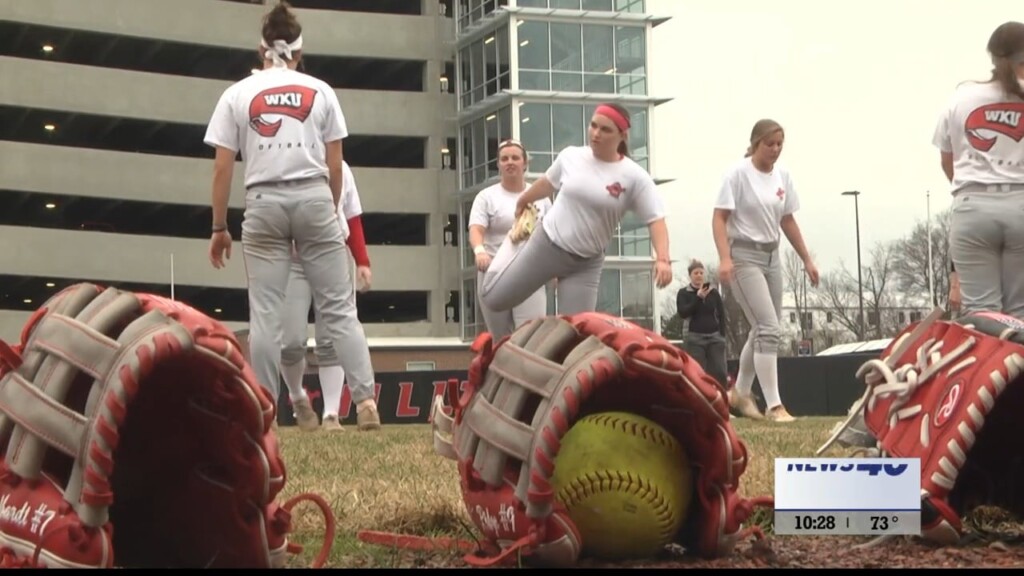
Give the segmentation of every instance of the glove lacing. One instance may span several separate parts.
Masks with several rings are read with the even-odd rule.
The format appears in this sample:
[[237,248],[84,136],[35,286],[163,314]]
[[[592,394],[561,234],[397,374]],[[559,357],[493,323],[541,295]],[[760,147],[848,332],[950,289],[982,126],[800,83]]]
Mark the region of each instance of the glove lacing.
[[[934,338],[928,339],[916,349],[916,361],[896,368],[895,363],[942,314],[941,308],[937,308],[910,333],[905,335],[898,341],[891,354],[883,360],[873,359],[866,362],[857,370],[856,377],[866,380],[867,389],[850,410],[846,420],[834,430],[831,436],[814,454],[820,455],[831,446],[865,408],[871,411],[879,400],[895,397],[888,409],[889,428],[895,427],[900,421],[916,416],[922,411],[921,405],[905,406],[919,386],[931,379],[934,375],[964,355],[976,342],[975,337],[969,337],[944,356],[940,351],[944,343]],[[926,448],[930,444],[927,421],[922,421],[921,442]],[[977,358],[969,357],[956,366],[954,372],[975,362]],[[865,451],[870,455],[886,456],[885,452],[876,448]]]
[[[311,501],[319,507],[324,516],[326,525],[323,544],[319,553],[311,566],[313,568],[321,568],[326,563],[335,538],[335,533],[336,529],[334,516],[329,505],[321,496],[311,493],[304,493],[293,497],[283,504],[282,508],[290,514],[295,505],[305,500]],[[295,554],[302,553],[303,546],[290,541],[287,547],[288,552]]]

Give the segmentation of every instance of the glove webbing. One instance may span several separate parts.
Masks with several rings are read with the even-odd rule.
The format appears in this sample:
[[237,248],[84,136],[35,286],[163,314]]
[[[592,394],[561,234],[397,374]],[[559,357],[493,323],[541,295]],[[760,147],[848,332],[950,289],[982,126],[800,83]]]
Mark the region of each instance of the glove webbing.
[[[593,336],[581,340],[580,334],[572,325],[557,317],[548,317],[534,322],[517,331],[497,349],[480,389],[470,401],[463,416],[463,425],[455,441],[457,454],[463,457],[473,455],[473,468],[485,483],[496,486],[503,482],[508,458],[521,462],[515,493],[530,518],[541,519],[551,515],[554,497],[550,481],[561,439],[574,421],[581,406],[594,390],[622,373],[623,365],[617,353]],[[531,419],[525,411],[539,396],[539,401]]]
[[[124,328],[116,340],[105,335],[140,314],[140,303],[133,295],[109,289],[99,293],[94,285],[78,285],[54,296],[35,321],[30,338],[24,342],[20,366],[0,379],[0,442],[7,441],[7,463],[13,473],[25,479],[39,479],[48,446],[74,460],[63,495],[85,525],[99,527],[108,521],[108,506],[114,502],[109,480],[113,469],[112,454],[118,443],[117,430],[125,418],[128,404],[136,391],[141,372],[148,371],[159,358],[172,350],[193,347],[190,335],[182,326],[156,311],[145,314]],[[78,377],[93,380],[84,407],[67,405],[69,393]]]

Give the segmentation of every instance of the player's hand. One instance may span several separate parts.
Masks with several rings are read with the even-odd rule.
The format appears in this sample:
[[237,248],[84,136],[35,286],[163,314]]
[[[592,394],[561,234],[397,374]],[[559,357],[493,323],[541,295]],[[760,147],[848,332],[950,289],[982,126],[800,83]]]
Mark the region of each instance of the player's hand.
[[961,291],[959,291],[959,275],[951,274],[953,275],[949,275],[949,310],[955,312],[959,312],[959,308],[961,308]]
[[209,258],[212,265],[216,270],[225,267],[225,259],[230,260],[232,240],[230,233],[226,231],[214,232],[211,236],[209,250]]
[[476,266],[479,271],[483,272],[487,270],[492,260],[491,256],[485,252],[481,252],[475,256],[475,260]]
[[812,287],[817,287],[819,283],[820,279],[819,272],[814,263],[810,260],[805,263],[805,270],[812,285]]
[[702,299],[705,299],[711,290],[710,285],[705,285],[707,286],[702,286],[697,292],[697,296]]
[[366,266],[357,266],[357,286],[359,292],[366,292],[370,289],[372,281],[372,273],[370,267]]
[[521,215],[528,207],[529,203],[523,201],[523,196],[524,195],[520,194],[517,200],[516,205],[514,216],[514,220],[518,220]]
[[661,260],[657,260],[655,263],[655,270],[656,286],[659,288],[663,288],[672,282],[672,273],[671,266],[668,262]]
[[719,262],[718,277],[723,284],[727,284],[731,282],[733,278],[734,265],[731,259],[724,259]]

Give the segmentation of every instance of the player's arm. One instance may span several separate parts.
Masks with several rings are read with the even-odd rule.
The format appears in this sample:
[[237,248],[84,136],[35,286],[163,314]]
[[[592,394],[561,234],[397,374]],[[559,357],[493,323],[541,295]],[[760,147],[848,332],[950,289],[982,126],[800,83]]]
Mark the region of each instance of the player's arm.
[[959,276],[952,259],[950,259],[949,280],[949,296],[948,294],[949,308],[952,310],[958,311],[961,306],[961,290]]
[[233,93],[231,89],[224,92],[219,99],[211,116],[203,142],[215,150],[211,196],[212,219],[213,233],[227,230],[227,212],[234,169],[235,159],[240,148],[239,129],[234,122],[232,109]]
[[516,206],[516,211],[515,216],[518,217],[527,206],[543,198],[548,198],[552,196],[556,190],[555,186],[550,182],[546,176],[541,176],[524,192],[519,195]]
[[474,224],[469,225],[469,242],[471,247],[475,253],[483,249],[485,230],[482,225]]
[[658,261],[670,264],[669,241],[669,236],[666,219],[662,217],[650,222],[648,226],[652,244]]
[[940,161],[942,169],[949,182],[952,182],[954,176],[953,157],[952,152],[940,151]]
[[335,208],[336,210],[341,200],[341,192],[343,188],[343,139],[339,139],[325,143],[326,151],[326,163],[328,167],[329,179],[329,184],[333,198]]
[[727,223],[731,215],[732,210],[720,208],[715,208],[713,213],[712,224],[713,237],[720,263],[731,262],[731,253],[727,233]]
[[810,261],[810,255],[805,243],[799,226],[793,214],[788,214],[782,217],[780,224],[781,229],[800,258],[802,262],[806,263]]
[[325,148],[326,161],[329,175],[329,184],[332,194],[336,212],[341,202],[342,194],[344,188],[344,174],[343,163],[344,159],[343,146],[343,139],[348,136],[347,122],[336,93],[332,88],[324,84],[322,91],[327,101],[327,109],[322,130]]
[[221,146],[216,146],[214,162],[212,190],[212,226],[215,231],[227,229],[227,213],[236,154],[234,150]]

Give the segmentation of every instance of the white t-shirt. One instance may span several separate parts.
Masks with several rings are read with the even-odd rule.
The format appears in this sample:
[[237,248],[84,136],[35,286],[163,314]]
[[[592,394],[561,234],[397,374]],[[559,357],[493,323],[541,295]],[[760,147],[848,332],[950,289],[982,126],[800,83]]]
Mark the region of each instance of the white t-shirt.
[[627,211],[632,211],[645,225],[666,217],[664,204],[653,180],[647,172],[628,156],[616,162],[607,162],[597,159],[589,146],[570,146],[562,150],[545,174],[558,193],[542,224],[551,241],[566,251],[582,257],[592,257],[604,254],[618,224]]
[[[516,204],[520,193],[506,190],[501,183],[497,183],[479,192],[473,202],[469,217],[468,226],[478,225],[484,227],[484,247],[487,253],[493,257],[514,225]],[[545,198],[535,203],[538,210],[538,219],[548,212],[552,204],[550,198]]]
[[343,239],[347,240],[350,231],[347,220],[362,214],[361,202],[359,196],[353,173],[348,163],[344,161],[342,165],[343,171],[342,197],[337,212],[342,230]]
[[348,135],[346,122],[335,92],[327,83],[306,74],[285,68],[269,68],[253,74],[227,88],[222,94],[213,112],[204,140],[207,145],[223,147],[240,152],[245,163],[244,185],[328,176],[324,143],[343,139]]
[[933,137],[933,144],[943,152],[952,153],[954,172],[952,193],[971,183],[981,184],[1024,183],[1024,101],[1014,95],[1006,95],[998,83],[966,83],[956,89],[947,107],[940,116]]
[[777,162],[771,173],[764,173],[755,167],[751,158],[746,157],[732,165],[725,173],[715,207],[731,211],[727,226],[727,234],[730,239],[739,239],[762,243],[780,242],[780,224],[783,217],[799,210],[799,198],[789,171]]

